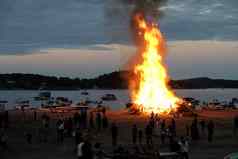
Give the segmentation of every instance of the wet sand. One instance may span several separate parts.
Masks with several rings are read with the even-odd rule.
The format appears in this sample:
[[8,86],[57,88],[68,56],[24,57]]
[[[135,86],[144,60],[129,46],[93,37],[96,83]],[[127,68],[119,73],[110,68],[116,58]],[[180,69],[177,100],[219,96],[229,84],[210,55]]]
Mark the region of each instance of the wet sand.
[[[74,138],[65,138],[64,144],[57,144],[56,139],[56,119],[68,117],[73,115],[73,113],[55,113],[47,112],[51,119],[50,123],[49,140],[47,143],[41,143],[37,134],[37,131],[41,124],[41,120],[33,121],[33,111],[26,111],[24,116],[21,111],[9,111],[10,124],[7,131],[8,135],[8,142],[9,146],[8,150],[4,151],[0,148],[0,156],[3,156],[3,159],[12,159],[16,158],[21,159],[40,159],[44,158],[55,159],[73,159],[77,157],[74,151]],[[199,112],[199,119],[205,119],[206,121],[210,119],[214,120],[215,124],[215,134],[213,143],[208,143],[206,135],[207,134],[201,135],[202,139],[198,141],[190,141],[190,152],[189,154],[191,159],[215,159],[222,158],[227,154],[238,151],[238,138],[234,138],[232,134],[232,128],[233,116],[238,115],[238,111],[230,111],[203,111]],[[141,115],[137,116],[128,114],[125,110],[115,112],[109,111],[107,114],[110,123],[115,122],[118,124],[119,130],[118,144],[123,145],[123,147],[129,150],[133,147],[131,136],[131,129],[133,124],[137,124],[139,129],[144,129],[144,128],[149,118]],[[92,143],[101,142],[105,151],[110,154],[113,149],[111,145],[111,141],[110,128],[98,132],[95,130],[91,130],[90,133],[92,137]],[[181,117],[176,119],[178,136],[184,136],[186,133],[185,124],[191,124],[193,117]],[[153,139],[155,146],[155,148],[162,152],[169,152],[168,145],[161,146],[158,127],[157,129],[156,127]],[[30,131],[33,135],[33,144],[26,144],[25,133]],[[39,119],[42,114],[46,111],[38,111],[37,115]],[[143,142],[145,145],[145,140]]]

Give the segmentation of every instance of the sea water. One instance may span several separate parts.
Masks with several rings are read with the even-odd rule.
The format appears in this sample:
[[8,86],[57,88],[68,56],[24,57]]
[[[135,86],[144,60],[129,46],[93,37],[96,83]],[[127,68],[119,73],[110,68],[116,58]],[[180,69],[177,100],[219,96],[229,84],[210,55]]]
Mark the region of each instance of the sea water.
[[[86,99],[94,101],[100,101],[102,96],[106,94],[113,94],[117,97],[117,101],[105,101],[104,100],[103,105],[109,106],[114,110],[125,108],[125,104],[129,102],[130,102],[130,94],[128,90],[88,90],[86,91],[90,94],[88,95],[83,95],[81,94],[82,90],[77,90],[73,91],[50,91],[52,95],[52,97],[67,97],[68,99],[73,101],[73,104],[75,104]],[[175,90],[176,95],[182,98],[183,97],[192,97],[201,101],[202,103],[203,101],[208,102],[217,99],[220,101],[229,101],[233,98],[238,96],[238,89],[177,89],[179,90]],[[32,107],[40,107],[41,103],[41,101],[35,101],[34,98],[35,97],[39,95],[40,91],[36,91],[16,90],[12,91],[3,90],[5,91],[0,91],[0,100],[4,100],[8,101],[8,104],[6,105],[6,109],[11,109],[15,107],[17,101],[29,100]]]

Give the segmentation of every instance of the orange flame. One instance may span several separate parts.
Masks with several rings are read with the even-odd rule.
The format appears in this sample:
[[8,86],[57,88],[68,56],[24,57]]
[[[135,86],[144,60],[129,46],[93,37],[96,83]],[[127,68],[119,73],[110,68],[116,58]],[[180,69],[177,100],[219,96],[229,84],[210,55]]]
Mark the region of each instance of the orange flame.
[[163,63],[163,56],[162,56],[165,52],[165,48],[163,47],[164,41],[163,37],[156,24],[152,23],[147,23],[142,15],[143,14],[136,14],[134,17],[136,28],[137,26],[138,33],[142,38],[144,44],[144,48],[142,52],[142,62],[138,64],[134,67],[134,72],[139,78],[137,82],[138,88],[132,88],[132,101],[137,107],[141,111],[147,113],[169,114],[172,111],[176,111],[176,109],[180,100],[167,86],[168,77],[166,69]]

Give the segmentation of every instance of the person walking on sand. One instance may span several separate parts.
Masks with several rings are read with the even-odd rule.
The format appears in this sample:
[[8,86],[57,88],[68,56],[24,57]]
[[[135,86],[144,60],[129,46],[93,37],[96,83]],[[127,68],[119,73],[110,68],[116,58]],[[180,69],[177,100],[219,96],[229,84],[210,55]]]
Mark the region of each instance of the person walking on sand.
[[214,124],[212,120],[210,120],[207,126],[208,134],[208,142],[212,142],[213,141],[214,129]]
[[132,140],[133,144],[136,144],[137,143],[137,139],[138,131],[136,124],[134,124],[132,130]]
[[112,123],[111,129],[112,141],[112,145],[115,146],[117,145],[118,129],[118,128],[116,124],[114,123]]

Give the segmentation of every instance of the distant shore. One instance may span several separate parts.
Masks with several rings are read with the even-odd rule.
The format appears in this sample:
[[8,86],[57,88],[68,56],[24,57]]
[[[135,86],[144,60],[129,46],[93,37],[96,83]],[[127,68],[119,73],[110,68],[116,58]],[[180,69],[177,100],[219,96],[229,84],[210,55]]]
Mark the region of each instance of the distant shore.
[[[23,74],[19,73],[7,74],[0,74],[0,90],[69,90],[92,89],[128,89],[128,83],[129,79],[133,78],[134,74],[128,71],[119,71],[106,74],[102,75],[95,78],[88,79],[80,78],[58,77],[50,76],[46,76],[34,74]],[[196,78],[177,80],[171,80],[167,82],[169,86],[174,89],[201,89],[218,88],[222,89],[229,88],[238,88],[238,80],[213,79],[205,77]]]

